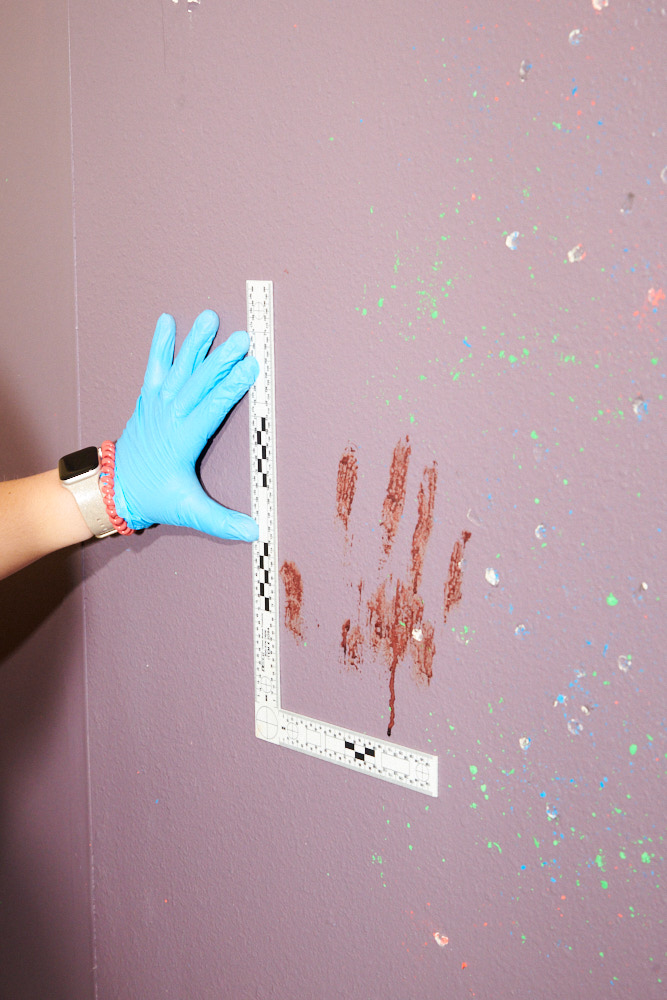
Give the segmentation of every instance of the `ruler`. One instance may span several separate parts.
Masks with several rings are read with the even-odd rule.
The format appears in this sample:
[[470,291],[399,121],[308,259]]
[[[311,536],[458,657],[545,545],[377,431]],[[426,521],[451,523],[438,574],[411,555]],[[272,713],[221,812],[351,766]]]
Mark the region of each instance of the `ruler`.
[[259,361],[260,373],[249,393],[250,408],[251,511],[259,526],[259,540],[252,545],[255,710],[255,732],[259,739],[298,751],[434,797],[438,795],[438,757],[350,730],[342,726],[313,719],[282,709],[280,694],[280,588],[278,554],[277,500],[273,283],[266,280],[248,280],[246,284],[247,310],[247,328],[250,339],[250,352]]

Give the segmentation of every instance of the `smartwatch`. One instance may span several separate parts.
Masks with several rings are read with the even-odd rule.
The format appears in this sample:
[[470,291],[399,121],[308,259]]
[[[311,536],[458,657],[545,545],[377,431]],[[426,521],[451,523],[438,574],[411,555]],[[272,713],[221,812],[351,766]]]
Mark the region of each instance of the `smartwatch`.
[[96,537],[101,538],[114,534],[117,530],[109,518],[99,484],[101,470],[100,453],[97,447],[91,446],[61,457],[58,468],[61,483],[74,497],[89,529]]

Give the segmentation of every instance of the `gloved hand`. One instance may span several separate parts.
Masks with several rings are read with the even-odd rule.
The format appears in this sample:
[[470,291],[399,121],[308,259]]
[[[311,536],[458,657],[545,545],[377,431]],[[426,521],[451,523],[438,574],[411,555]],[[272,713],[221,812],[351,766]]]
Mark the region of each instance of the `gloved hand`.
[[259,369],[256,359],[246,356],[249,345],[248,333],[236,332],[206,357],[220,324],[213,310],[200,313],[174,361],[175,320],[164,313],[157,322],[142,389],[134,412],[116,445],[115,476],[115,504],[117,513],[135,530],[159,523],[191,527],[218,537],[254,541],[259,536],[255,519],[222,506],[207,496],[196,475],[195,464],[207,442],[230,410],[244,395],[256,379]]

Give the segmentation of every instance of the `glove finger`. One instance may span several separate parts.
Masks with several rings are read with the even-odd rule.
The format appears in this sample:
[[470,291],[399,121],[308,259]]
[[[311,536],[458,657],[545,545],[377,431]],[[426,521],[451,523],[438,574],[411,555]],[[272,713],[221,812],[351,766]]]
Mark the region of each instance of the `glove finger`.
[[208,440],[215,432],[229,412],[245,394],[254,382],[259,372],[259,365],[254,357],[247,357],[235,365],[228,375],[211,390],[190,414],[184,424],[185,437],[191,449],[190,454],[193,461],[198,457]]
[[174,412],[176,419],[185,418],[207,395],[217,385],[227,377],[232,369],[247,353],[249,345],[249,338],[246,332],[237,331],[211,353],[184,384],[174,402]]
[[183,524],[219,538],[238,540],[251,542],[257,540],[259,533],[257,522],[251,517],[223,506],[210,498],[201,487],[196,493],[189,498],[188,508],[184,515]]
[[189,334],[185,339],[163,384],[162,393],[165,398],[174,398],[206,356],[215,337],[219,326],[219,318],[213,310],[205,310],[197,317]]
[[175,322],[173,317],[168,314],[162,314],[157,322],[151,346],[143,384],[142,393],[146,392],[150,393],[159,391],[173,364],[175,337]]

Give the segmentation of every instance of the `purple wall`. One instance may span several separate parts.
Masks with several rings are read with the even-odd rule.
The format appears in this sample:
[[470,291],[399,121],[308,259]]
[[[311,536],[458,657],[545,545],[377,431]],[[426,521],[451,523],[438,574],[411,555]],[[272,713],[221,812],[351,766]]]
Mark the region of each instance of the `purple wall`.
[[[303,578],[302,635],[282,634],[284,707],[383,736],[388,722],[387,650],[373,649],[372,602],[408,572],[420,485],[437,469],[433,516],[417,598],[434,653],[429,684],[406,653],[396,668],[396,742],[439,754],[441,795],[435,800],[255,740],[249,549],[167,527],[86,547],[86,629],[97,995],[101,998],[334,999],[661,995],[666,977],[662,891],[664,868],[665,696],[661,657],[666,554],[663,528],[665,232],[664,41],[667,19],[660,4],[520,1],[514,4],[350,1],[89,3],[69,0],[82,434],[86,442],[118,435],[135,402],[156,317],[171,310],[183,336],[199,309],[216,308],[225,333],[245,325],[245,279],[272,278],[275,284],[280,551]],[[248,510],[247,402],[228,421],[203,461],[203,481],[217,499]],[[380,522],[394,450],[407,436],[411,450],[403,512],[391,556],[383,556]],[[352,444],[360,470],[346,534],[335,512],[338,461]],[[358,661],[342,656],[341,628],[348,618],[363,638]],[[469,531],[461,568],[455,545]],[[460,601],[449,583],[461,569]]]
[[[92,957],[83,616],[80,552],[57,554],[0,583],[0,995],[8,1000],[70,1000],[92,997]],[[0,219],[2,309],[0,319],[0,476],[10,479],[54,467],[60,455],[79,446],[75,324],[68,33],[66,2],[4,5],[0,46]]]

